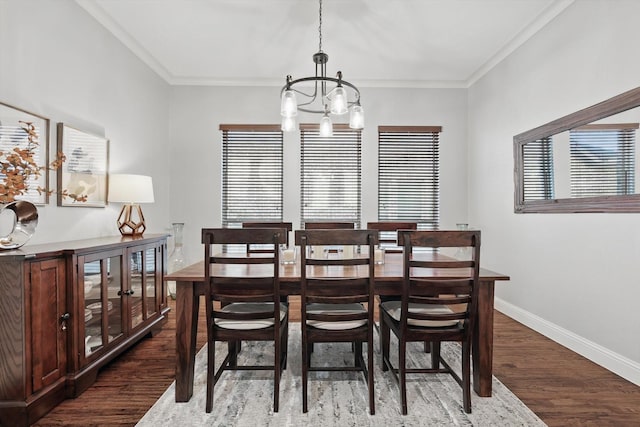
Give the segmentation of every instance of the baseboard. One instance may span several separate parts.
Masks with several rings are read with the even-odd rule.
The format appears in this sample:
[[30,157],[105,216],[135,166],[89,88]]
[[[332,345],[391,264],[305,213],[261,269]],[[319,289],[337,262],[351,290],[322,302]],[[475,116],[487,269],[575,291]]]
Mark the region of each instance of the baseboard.
[[575,334],[523,309],[505,301],[499,298],[495,298],[495,308],[502,313],[508,316],[545,336],[571,350],[629,381],[640,386],[640,364],[631,360],[595,343]]

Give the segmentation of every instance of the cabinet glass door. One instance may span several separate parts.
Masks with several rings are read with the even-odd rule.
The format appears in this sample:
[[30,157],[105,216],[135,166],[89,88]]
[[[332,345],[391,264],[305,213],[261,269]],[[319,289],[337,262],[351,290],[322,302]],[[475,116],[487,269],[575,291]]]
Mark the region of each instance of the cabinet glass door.
[[157,259],[157,247],[145,247],[133,250],[130,256],[130,269],[131,273],[130,280],[130,288],[132,292],[130,300],[131,319],[133,329],[154,315],[158,311],[157,294],[157,288],[159,283],[156,265]]
[[157,283],[156,276],[156,248],[148,248],[145,252],[145,259],[146,263],[145,268],[146,273],[145,282],[145,306],[146,318],[148,318],[155,314],[157,309],[156,290]]
[[143,286],[145,266],[144,253],[143,251],[136,251],[131,253],[130,260],[130,290],[131,292],[129,300],[131,315],[131,326],[134,328],[143,322]]
[[122,275],[121,256],[113,256],[105,258],[85,261],[82,265],[81,285],[84,291],[84,337],[85,357],[89,356],[123,334],[122,309]]

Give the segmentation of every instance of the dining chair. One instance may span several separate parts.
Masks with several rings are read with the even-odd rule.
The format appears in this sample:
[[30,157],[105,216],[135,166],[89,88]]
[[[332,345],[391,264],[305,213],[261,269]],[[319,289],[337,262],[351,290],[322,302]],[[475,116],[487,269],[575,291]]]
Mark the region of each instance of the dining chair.
[[[286,237],[286,241],[285,243],[288,248],[289,244],[289,234],[292,230],[292,222],[242,222],[242,228],[273,228],[286,229],[287,232]],[[273,251],[272,245],[262,245],[258,246],[254,245],[247,245],[247,251],[250,253],[267,253]]]
[[[399,384],[403,416],[407,414],[407,374],[422,373],[449,373],[463,389],[463,408],[466,413],[471,413],[471,348],[472,334],[477,315],[477,301],[480,254],[480,231],[399,231],[398,240],[404,251],[402,301],[391,301],[380,303],[380,328],[383,371],[391,370]],[[406,367],[407,342],[431,342],[431,367]],[[440,354],[440,343],[447,341],[461,342],[462,366],[460,376]],[[469,259],[456,259],[439,253],[440,248],[467,248],[471,250]],[[398,340],[398,368],[394,367],[389,359],[391,330]],[[430,278],[420,277],[420,269],[438,269],[438,275]],[[432,253],[412,252],[416,248],[432,248]]]
[[[295,243],[300,246],[301,260],[301,312],[302,348],[302,390],[303,412],[307,413],[307,397],[308,377],[310,371],[362,371],[368,386],[370,414],[375,414],[373,365],[374,283],[374,249],[378,242],[378,233],[374,230],[338,230],[320,229],[318,230],[299,230],[295,232]],[[354,365],[334,366],[312,365],[311,349],[314,343],[328,343],[339,342],[355,344]],[[307,247],[315,245],[358,245],[368,247],[368,256],[356,255],[352,257],[346,257],[336,254],[320,258],[307,257]],[[365,364],[363,353],[363,342],[367,342],[367,363]]]
[[[268,254],[252,255],[244,252],[215,254],[213,245],[252,244],[271,244],[275,247],[286,242],[286,229],[263,228],[247,229],[215,228],[204,228],[202,232],[202,242],[205,247],[204,255],[205,265],[205,282],[210,289],[205,294],[206,305],[208,350],[207,376],[206,413],[211,412],[213,407],[214,387],[224,370],[274,370],[274,412],[278,412],[279,400],[279,388],[282,369],[286,369],[288,332],[288,312],[285,305],[280,303],[279,251],[274,251]],[[274,360],[272,365],[238,365],[238,346],[233,345],[242,341],[274,341]],[[229,350],[219,369],[215,371],[215,344],[220,341],[229,343]]]
[[354,229],[356,223],[352,222],[304,222],[304,230],[321,229]]
[[[242,228],[274,228],[283,229],[287,230],[285,246],[289,247],[289,235],[292,230],[292,222],[242,222]],[[271,253],[277,248],[272,245],[262,245],[248,244],[246,247],[247,253],[251,253],[255,254],[262,253]],[[280,299],[282,303],[288,303],[290,298],[286,295],[282,295]],[[239,341],[238,343],[229,345],[237,345],[237,352],[241,352],[241,344]],[[286,307],[288,310],[288,305]]]
[[402,248],[397,245],[397,231],[401,229],[412,230],[417,230],[417,222],[394,222],[386,221],[384,222],[367,222],[367,229],[374,229],[379,231],[379,245],[384,248],[386,252],[402,252]]

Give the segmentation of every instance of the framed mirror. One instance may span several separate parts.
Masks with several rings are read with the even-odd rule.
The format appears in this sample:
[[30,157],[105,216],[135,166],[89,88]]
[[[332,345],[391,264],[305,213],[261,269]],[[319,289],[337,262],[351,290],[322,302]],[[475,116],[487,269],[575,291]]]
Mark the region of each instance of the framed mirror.
[[640,212],[640,165],[637,133],[640,121],[640,86],[592,106],[514,136],[514,165],[515,195],[514,212],[519,213],[585,213],[589,212],[618,213]]

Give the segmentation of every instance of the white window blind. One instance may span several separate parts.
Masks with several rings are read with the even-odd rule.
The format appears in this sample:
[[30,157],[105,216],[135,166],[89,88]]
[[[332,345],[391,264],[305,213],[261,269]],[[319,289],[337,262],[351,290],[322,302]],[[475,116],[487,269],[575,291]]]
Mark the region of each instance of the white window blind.
[[222,227],[241,227],[242,222],[259,221],[268,221],[281,222],[283,214],[283,137],[279,125],[220,125],[223,145],[222,190]]
[[417,223],[419,229],[438,229],[439,222],[439,137],[442,130],[441,126],[379,126],[378,163],[378,221],[408,221]]
[[524,201],[539,200],[546,200],[555,198],[554,189],[554,167],[553,158],[552,137],[548,137],[527,143],[522,146],[524,189]]
[[346,125],[334,125],[333,137],[320,137],[317,125],[304,125],[300,126],[301,136],[301,227],[307,222],[331,221],[336,222],[353,222],[358,229],[361,221],[361,131],[351,129]]
[[638,128],[637,122],[627,124],[602,124],[586,125],[570,131],[570,173],[571,193],[572,197],[590,197],[606,195],[620,195],[633,194],[635,190],[635,135]]

